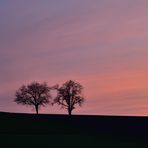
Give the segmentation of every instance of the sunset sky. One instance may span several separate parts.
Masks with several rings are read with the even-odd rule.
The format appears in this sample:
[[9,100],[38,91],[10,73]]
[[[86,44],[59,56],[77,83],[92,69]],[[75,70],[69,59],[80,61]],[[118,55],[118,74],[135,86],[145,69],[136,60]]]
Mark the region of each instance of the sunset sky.
[[[51,87],[55,84],[61,84],[70,79],[80,82],[84,87],[84,95],[86,100],[82,108],[77,108],[73,113],[78,114],[115,115],[148,115],[148,0],[11,0],[0,0],[0,111],[15,112],[36,112],[31,108],[15,104],[13,101],[15,97],[15,91],[23,84],[27,84],[33,81],[43,82],[46,81]],[[47,106],[46,108],[41,108],[40,113],[66,113],[66,111],[56,107]]]

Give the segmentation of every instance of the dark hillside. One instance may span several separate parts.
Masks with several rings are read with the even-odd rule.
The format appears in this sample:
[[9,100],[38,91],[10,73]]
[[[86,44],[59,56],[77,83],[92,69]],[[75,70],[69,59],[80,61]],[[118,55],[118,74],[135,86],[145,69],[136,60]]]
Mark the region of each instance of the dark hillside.
[[27,134],[92,134],[97,135],[112,136],[117,137],[134,138],[132,139],[139,138],[143,139],[146,138],[147,140],[148,128],[148,118],[146,117],[138,117],[116,116],[104,116],[74,115],[70,117],[66,115],[47,115],[43,114],[39,115],[29,114],[4,113],[0,113],[0,133]]

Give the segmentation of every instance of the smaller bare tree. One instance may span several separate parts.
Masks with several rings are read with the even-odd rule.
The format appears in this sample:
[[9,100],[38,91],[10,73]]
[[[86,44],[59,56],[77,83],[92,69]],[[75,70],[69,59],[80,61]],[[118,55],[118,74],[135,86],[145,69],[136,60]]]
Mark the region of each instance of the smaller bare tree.
[[36,82],[32,82],[32,83],[26,86],[24,85],[20,87],[18,91],[16,91],[15,96],[16,97],[14,101],[15,102],[18,104],[33,106],[34,106],[37,114],[39,113],[38,111],[40,107],[41,106],[45,106],[45,105],[50,103],[51,96],[50,93],[50,89],[51,89],[46,83],[42,83],[42,84]]
[[55,99],[54,98],[54,103],[56,103],[62,107],[62,108],[66,108],[68,112],[68,113],[70,116],[73,110],[74,110],[76,105],[77,105],[81,106],[84,101],[84,99],[82,95],[82,89],[83,89],[82,85],[78,83],[71,80],[69,80],[60,87],[55,88],[57,89],[57,95]]

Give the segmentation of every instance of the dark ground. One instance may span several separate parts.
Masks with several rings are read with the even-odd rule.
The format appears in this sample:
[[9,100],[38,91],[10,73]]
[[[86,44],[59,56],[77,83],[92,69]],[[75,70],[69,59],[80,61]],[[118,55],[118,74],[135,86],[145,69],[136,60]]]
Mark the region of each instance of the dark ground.
[[27,148],[49,147],[53,148],[58,147],[64,148],[63,147],[73,148],[74,147],[102,147],[121,147],[119,148],[126,147],[137,147],[139,148],[148,147],[148,117],[137,117],[115,116],[94,116],[78,115],[74,115],[70,117],[66,115],[44,115],[24,114],[4,113],[0,112],[0,147],[11,147],[18,148],[16,147]]

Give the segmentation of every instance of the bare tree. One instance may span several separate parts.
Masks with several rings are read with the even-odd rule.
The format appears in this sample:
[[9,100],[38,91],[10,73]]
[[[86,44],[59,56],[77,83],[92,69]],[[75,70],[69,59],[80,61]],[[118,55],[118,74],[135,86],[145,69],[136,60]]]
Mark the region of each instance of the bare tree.
[[26,86],[24,85],[20,87],[18,91],[16,91],[15,96],[16,97],[14,101],[15,102],[18,104],[33,106],[34,106],[37,114],[39,113],[38,111],[40,107],[41,106],[45,106],[45,105],[50,103],[51,96],[50,93],[50,89],[51,89],[46,83],[42,83],[42,84],[36,82],[32,82],[32,83]]
[[56,98],[54,99],[54,103],[56,103],[62,107],[62,108],[66,108],[68,112],[68,113],[70,116],[73,110],[74,110],[76,105],[77,105],[81,106],[84,101],[84,99],[82,95],[82,89],[83,89],[82,85],[71,80],[69,80],[60,87],[57,87],[57,92],[58,90]]

